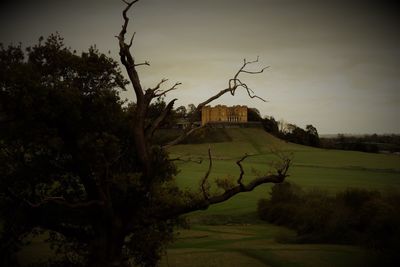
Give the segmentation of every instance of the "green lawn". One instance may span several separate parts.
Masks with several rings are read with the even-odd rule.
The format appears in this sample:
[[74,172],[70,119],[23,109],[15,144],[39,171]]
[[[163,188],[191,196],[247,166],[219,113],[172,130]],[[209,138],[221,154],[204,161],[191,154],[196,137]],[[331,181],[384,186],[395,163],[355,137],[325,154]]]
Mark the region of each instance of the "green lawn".
[[[194,212],[188,216],[193,225],[191,230],[182,231],[175,243],[171,246],[163,260],[162,266],[358,266],[372,265],[374,257],[371,253],[357,247],[322,244],[305,245],[283,243],[279,241],[289,239],[294,233],[284,228],[266,224],[258,219],[256,212],[257,201],[268,196],[271,185],[267,184],[257,188],[253,192],[240,194],[226,202],[211,207],[205,211]],[[264,174],[271,170],[270,162],[276,158],[270,150],[293,154],[293,162],[288,180],[296,183],[306,189],[318,188],[331,193],[351,187],[359,187],[380,190],[400,190],[400,156],[391,155],[320,149],[284,142],[257,128],[249,129],[224,129],[231,137],[233,142],[189,145],[179,145],[169,149],[173,157],[177,156],[194,158],[203,157],[203,164],[189,163],[178,163],[180,171],[177,180],[180,186],[196,190],[199,186],[199,181],[204,175],[208,167],[207,150],[211,148],[213,160],[213,167],[210,177],[210,182],[219,177],[229,176],[237,177],[239,169],[235,162],[245,154],[253,155],[243,163],[246,172],[245,179],[248,181],[260,174]],[[217,191],[215,186],[211,189]]]

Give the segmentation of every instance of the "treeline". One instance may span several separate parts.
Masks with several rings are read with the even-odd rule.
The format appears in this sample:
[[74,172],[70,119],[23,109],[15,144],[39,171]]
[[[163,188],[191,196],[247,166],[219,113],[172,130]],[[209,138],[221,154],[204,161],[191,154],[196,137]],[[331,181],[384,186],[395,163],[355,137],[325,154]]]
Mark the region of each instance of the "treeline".
[[259,121],[262,123],[264,130],[277,137],[286,141],[299,144],[316,147],[320,147],[320,142],[318,132],[316,128],[312,125],[307,125],[305,129],[293,124],[288,123],[282,120],[277,121],[274,117],[270,116],[266,116],[262,119],[258,110],[251,107],[248,111],[248,121]]
[[368,152],[376,153],[381,152],[387,152],[389,153],[400,152],[400,135],[390,134],[392,135],[377,135],[377,134],[358,136],[347,136],[343,134],[339,134],[335,137],[329,137],[320,138],[320,145],[322,148],[333,149],[350,150]]
[[343,134],[339,134],[334,137],[320,137],[316,128],[312,125],[307,125],[305,129],[301,128],[294,124],[288,123],[282,120],[277,121],[271,116],[267,116],[262,119],[256,109],[249,109],[249,120],[254,118],[262,123],[263,127],[266,131],[279,138],[294,143],[328,149],[348,150],[375,153],[384,152],[391,153],[400,152],[400,135],[392,134],[377,135],[377,134],[357,136],[348,136]]
[[304,243],[328,243],[360,245],[375,250],[387,260],[382,266],[391,266],[400,260],[398,249],[400,245],[400,205],[400,192],[393,192],[384,194],[378,191],[371,191],[363,189],[350,189],[330,195],[323,191],[313,190],[306,192],[298,186],[287,182],[273,186],[270,199],[261,199],[258,204],[258,211],[260,218],[271,223],[288,227],[294,229],[297,233],[297,238],[291,242]]

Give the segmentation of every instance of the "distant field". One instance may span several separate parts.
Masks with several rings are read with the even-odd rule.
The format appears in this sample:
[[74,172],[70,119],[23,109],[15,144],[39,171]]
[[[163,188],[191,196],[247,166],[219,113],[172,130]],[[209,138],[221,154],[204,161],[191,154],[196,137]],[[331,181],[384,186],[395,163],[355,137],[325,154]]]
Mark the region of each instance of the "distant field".
[[[261,186],[252,192],[238,195],[226,202],[211,207],[207,210],[193,213],[188,216],[193,225],[191,230],[184,230],[168,251],[161,266],[272,266],[374,266],[374,255],[358,247],[322,244],[306,245],[290,244],[279,242],[289,238],[295,234],[284,228],[266,224],[258,219],[256,212],[257,201],[268,196],[271,184]],[[193,144],[174,146],[170,151],[173,156],[203,158],[203,164],[189,163],[177,163],[181,171],[177,177],[178,185],[196,190],[199,186],[199,179],[203,177],[208,165],[207,150],[211,148],[213,160],[213,168],[209,180],[228,175],[237,177],[239,170],[235,162],[246,153],[252,155],[243,164],[246,172],[245,179],[249,180],[255,177],[256,173],[265,174],[271,168],[269,163],[275,159],[271,149],[293,154],[293,163],[288,180],[296,183],[306,189],[319,188],[330,193],[350,187],[357,187],[380,190],[400,190],[400,156],[391,155],[320,149],[284,142],[259,129],[221,129],[231,137],[232,141],[208,144]]]

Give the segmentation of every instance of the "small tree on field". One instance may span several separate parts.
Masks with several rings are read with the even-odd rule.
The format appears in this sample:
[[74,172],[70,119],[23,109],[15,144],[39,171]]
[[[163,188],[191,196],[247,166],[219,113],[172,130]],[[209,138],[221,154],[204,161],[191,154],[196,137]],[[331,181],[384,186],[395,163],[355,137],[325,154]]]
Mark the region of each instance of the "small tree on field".
[[[125,39],[129,20],[127,12],[138,0],[125,2],[126,6],[123,12],[123,25],[118,37],[120,60],[127,73],[137,101],[124,106],[117,92],[128,85],[115,61],[99,52],[93,47],[79,55],[64,46],[62,38],[57,35],[52,35],[24,52],[20,46],[0,47],[0,157],[0,226],[0,266],[18,266],[16,254],[34,234],[48,233],[48,240],[58,255],[46,264],[57,266],[156,266],[167,242],[171,240],[173,227],[181,215],[194,211],[206,209],[211,205],[223,202],[242,192],[247,192],[264,183],[281,183],[287,175],[290,159],[282,158],[282,163],[276,166],[276,173],[260,177],[245,183],[242,163],[246,156],[237,161],[239,172],[236,182],[224,187],[221,194],[210,194],[208,180],[212,164],[212,155],[209,149],[209,168],[201,180],[199,191],[184,191],[177,186],[174,179],[177,170],[173,160],[169,158],[166,148],[177,144],[200,127],[194,125],[195,115],[190,119],[190,124],[179,137],[166,144],[159,145],[153,134],[167,120],[176,99],[166,103],[153,101],[178,88],[180,82],[167,89],[162,89],[165,78],[152,88],[143,88],[136,69],[149,63],[136,63],[131,52],[133,36],[127,44]],[[253,98],[258,98],[241,79],[242,74],[256,74],[264,71],[247,71],[248,65],[255,64],[258,60],[246,61],[229,81],[228,86],[196,106],[193,114],[198,114],[204,106],[227,93],[234,95],[237,89],[242,88]]]

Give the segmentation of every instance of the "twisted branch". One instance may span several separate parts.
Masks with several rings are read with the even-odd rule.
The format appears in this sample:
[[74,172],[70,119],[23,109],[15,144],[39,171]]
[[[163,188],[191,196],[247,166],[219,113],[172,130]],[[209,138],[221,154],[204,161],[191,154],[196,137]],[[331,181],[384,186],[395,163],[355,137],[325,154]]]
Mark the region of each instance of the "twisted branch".
[[172,86],[172,87],[168,89],[155,94],[154,97],[159,97],[167,94],[168,92],[178,89],[177,87],[183,83],[177,82]]
[[136,64],[134,65],[135,67],[145,65],[150,66],[150,65],[149,61],[144,61],[146,62]]
[[211,171],[212,165],[211,149],[209,146],[208,152],[209,162],[209,166],[207,171],[204,177],[201,182],[201,188],[203,195],[204,199],[206,200],[210,199],[209,198],[206,186],[209,175]]
[[7,191],[11,197],[20,201],[26,205],[31,208],[39,208],[45,205],[45,204],[52,203],[60,205],[64,207],[75,209],[81,208],[85,208],[90,207],[96,205],[100,206],[104,205],[104,202],[99,200],[92,200],[84,202],[77,202],[73,203],[69,202],[63,197],[44,197],[40,202],[34,203],[29,200],[25,198],[21,197],[17,194],[11,189],[7,187]]
[[157,214],[156,216],[164,219],[171,218],[194,211],[207,209],[210,205],[217,204],[226,201],[236,195],[243,192],[249,192],[258,186],[262,184],[269,183],[280,183],[284,181],[287,175],[283,173],[279,174],[276,174],[259,177],[253,180],[245,186],[244,184],[240,185],[240,184],[230,189],[226,190],[222,194],[214,196],[199,200],[194,200],[184,206],[180,206],[173,208],[165,213]]
[[164,218],[170,218],[198,210],[205,210],[211,205],[223,202],[242,192],[249,192],[258,186],[262,184],[269,183],[282,183],[288,175],[287,173],[292,161],[290,157],[282,153],[274,153],[281,161],[280,167],[276,167],[276,173],[258,177],[254,179],[247,184],[242,183],[242,179],[245,173],[241,163],[250,155],[245,155],[235,163],[240,167],[240,172],[239,177],[237,181],[238,185],[234,187],[230,188],[226,190],[221,194],[209,197],[205,189],[205,184],[208,178],[209,174],[211,170],[211,161],[210,148],[209,150],[209,156],[210,164],[207,172],[201,183],[202,187],[203,195],[203,199],[194,200],[186,205],[182,206],[177,206],[167,213],[160,215]]
[[165,78],[164,78],[162,79],[161,80],[154,88],[150,89],[151,91],[155,92],[159,89],[161,85],[167,81],[169,80]]
[[135,32],[132,36],[129,44],[125,44],[125,35],[127,31],[127,27],[129,22],[129,19],[127,15],[128,10],[132,7],[132,5],[140,0],[135,0],[131,2],[125,0],[121,0],[127,5],[123,11],[123,15],[124,23],[120,32],[117,37],[119,41],[120,52],[119,50],[120,59],[122,63],[125,67],[127,71],[129,78],[132,83],[138,102],[143,99],[143,92],[138,75],[135,68],[136,65],[133,57],[129,50],[132,45],[133,40],[135,35]]
[[148,139],[149,138],[152,137],[154,133],[164,121],[171,111],[175,102],[178,99],[174,98],[176,99],[171,100],[164,109],[162,113],[153,121],[152,122],[150,126],[146,131],[146,135]]
[[242,183],[242,179],[244,175],[244,170],[241,164],[241,162],[245,160],[248,156],[246,153],[242,158],[237,161],[236,163],[239,167],[240,169],[240,173],[239,177],[237,181],[238,184],[243,187],[244,185]]
[[190,135],[194,132],[204,127],[205,126],[201,126],[193,127],[193,124],[189,124],[189,125],[185,131],[182,134],[172,141],[171,141],[162,147],[165,149],[178,144],[182,142],[184,140]]
[[176,157],[178,158],[173,158],[168,160],[172,162],[175,161],[179,161],[184,162],[186,163],[191,162],[199,164],[201,164],[203,160],[202,158],[193,159],[190,157],[186,159],[180,157]]

